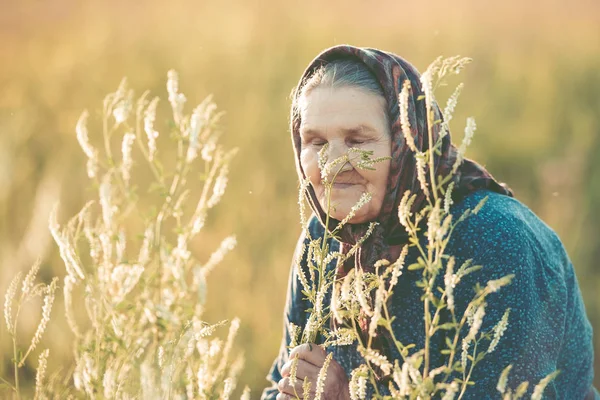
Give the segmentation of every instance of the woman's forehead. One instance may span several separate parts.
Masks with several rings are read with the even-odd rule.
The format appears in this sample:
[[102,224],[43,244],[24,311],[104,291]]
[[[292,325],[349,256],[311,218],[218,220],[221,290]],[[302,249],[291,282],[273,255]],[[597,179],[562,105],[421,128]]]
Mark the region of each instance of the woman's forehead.
[[[361,134],[378,133],[377,129],[367,124],[362,123],[357,125],[349,125],[346,127],[342,126],[337,129],[344,134],[350,135]],[[318,129],[313,128],[310,126],[305,126],[301,128],[301,135],[317,135],[323,133]]]
[[304,134],[311,132],[317,132],[325,128],[333,126],[350,133],[377,131],[384,127],[386,122],[385,115],[385,101],[382,97],[357,88],[348,87],[336,88],[316,88],[303,97],[300,102],[301,122],[300,131]]

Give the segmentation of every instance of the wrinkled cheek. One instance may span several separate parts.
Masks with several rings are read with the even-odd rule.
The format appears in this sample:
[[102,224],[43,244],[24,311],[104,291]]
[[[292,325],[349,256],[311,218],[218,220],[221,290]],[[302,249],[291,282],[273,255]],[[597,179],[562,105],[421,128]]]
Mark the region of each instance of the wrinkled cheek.
[[318,165],[318,156],[316,152],[306,149],[301,151],[300,160],[301,166],[306,176],[315,187],[320,184],[320,171]]
[[321,179],[320,170],[318,164],[318,154],[314,151],[308,149],[302,151],[300,155],[300,162],[303,170],[306,176],[310,182],[318,199],[321,204],[323,200],[323,188],[321,184]]

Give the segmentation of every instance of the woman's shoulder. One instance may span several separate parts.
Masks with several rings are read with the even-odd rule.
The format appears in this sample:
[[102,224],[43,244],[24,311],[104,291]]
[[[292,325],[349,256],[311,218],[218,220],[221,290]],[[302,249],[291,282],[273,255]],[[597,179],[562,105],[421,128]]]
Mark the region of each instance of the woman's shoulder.
[[556,232],[541,219],[528,207],[516,198],[508,196],[487,190],[480,190],[472,193],[451,209],[451,213],[458,219],[465,211],[478,209],[476,215],[470,215],[463,223],[463,228],[471,231],[483,240],[491,240],[504,239],[510,241],[535,238],[541,240],[543,245],[550,247],[562,244]]
[[570,261],[563,245],[556,232],[541,219],[527,206],[515,198],[485,190],[480,190],[470,194],[462,201],[452,207],[451,212],[456,220],[468,210],[476,210],[480,204],[484,202],[476,214],[471,215],[458,225],[454,233],[455,239],[451,241],[453,246],[464,252],[474,254],[513,259],[534,263],[554,273],[564,274],[566,266]]

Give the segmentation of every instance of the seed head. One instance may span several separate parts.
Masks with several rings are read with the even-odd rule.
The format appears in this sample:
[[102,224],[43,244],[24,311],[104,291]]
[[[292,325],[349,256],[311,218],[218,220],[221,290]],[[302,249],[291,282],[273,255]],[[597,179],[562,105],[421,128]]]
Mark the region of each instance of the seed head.
[[250,400],[250,388],[247,386],[246,385],[241,396],[240,400]]
[[362,400],[366,399],[366,395],[367,383],[366,372],[367,368],[364,364],[359,367],[355,369],[351,372],[351,377],[349,386],[350,392],[351,400]]
[[326,376],[327,378],[327,370],[331,361],[333,353],[328,353],[325,359],[324,363],[321,368],[317,379],[315,395],[314,400],[320,400],[324,391]]
[[36,375],[35,399],[41,399],[42,397],[44,382],[45,373],[47,368],[47,362],[49,353],[49,349],[45,349],[40,355],[38,361],[38,367]]
[[402,90],[399,96],[399,100],[400,118],[402,127],[402,131],[407,145],[412,151],[416,153],[417,149],[414,140],[409,119],[408,106],[409,92],[411,88],[410,82],[408,79],[404,81]]
[[144,130],[147,136],[148,142],[149,156],[149,160],[153,161],[156,150],[156,138],[160,135],[154,128],[154,124],[156,116],[156,111],[159,98],[155,97],[150,103],[144,113]]
[[455,381],[446,387],[446,391],[443,397],[442,396],[442,400],[454,400],[455,396],[459,389],[458,383]]
[[124,182],[128,184],[130,179],[130,172],[132,164],[132,159],[131,154],[133,142],[134,142],[136,137],[134,133],[129,132],[124,135],[122,143],[122,161],[121,170]]
[[507,380],[508,382],[508,376],[512,367],[512,365],[508,365],[508,366],[504,368],[498,381],[496,389],[502,394],[504,394],[506,390]]
[[361,196],[357,203],[353,205],[351,209],[347,215],[340,223],[338,226],[338,230],[340,228],[350,221],[356,214],[356,212],[366,205],[366,204],[370,202],[372,198],[372,194],[367,192],[363,192]]
[[451,182],[447,187],[444,199],[444,212],[447,214],[451,213],[450,212],[450,208],[453,204],[452,196],[452,192],[454,188],[454,182]]
[[384,301],[385,292],[385,288],[384,284],[380,280],[376,293],[375,305],[373,315],[370,322],[369,331],[369,336],[376,336],[376,331],[379,321],[383,314],[381,314]]
[[560,370],[556,370],[548,375],[544,378],[535,386],[534,391],[532,395],[531,400],[541,400],[543,395],[543,393],[546,387],[560,372]]
[[15,334],[14,329],[13,319],[12,312],[12,305],[22,274],[20,270],[10,283],[5,295],[4,313],[8,331],[13,335]]
[[446,299],[448,305],[448,309],[452,311],[454,310],[454,302],[453,291],[458,281],[457,276],[453,271],[455,264],[455,259],[452,255],[447,263],[446,275],[445,273],[444,279]]
[[207,203],[208,208],[214,207],[221,199],[225,191],[228,181],[229,165],[225,163],[221,168],[219,175],[216,179],[214,184],[212,196],[210,198]]
[[389,375],[391,373],[393,366],[388,360],[386,356],[380,353],[376,350],[370,348],[366,348],[359,346],[358,350],[365,360],[370,362],[379,367],[385,375]]
[[469,117],[466,124],[464,136],[461,144],[459,148],[457,153],[457,157],[454,166],[453,164],[453,169],[452,173],[456,173],[458,168],[464,159],[464,156],[466,152],[467,148],[470,144],[476,130],[476,126],[474,118]]
[[501,319],[493,329],[494,335],[492,340],[488,348],[487,353],[493,352],[499,342],[500,339],[503,335],[507,327],[508,323],[508,319],[510,311],[510,308],[508,308],[503,315]]
[[224,239],[221,243],[219,247],[216,251],[212,253],[208,261],[203,267],[205,274],[207,274],[218,264],[223,260],[226,254],[230,251],[234,249],[237,243],[235,236],[232,235]]
[[399,206],[398,211],[398,215],[399,221],[407,230],[409,227],[408,222],[411,216],[413,215],[411,211],[412,206],[416,198],[416,194],[411,196],[410,190],[406,190],[404,194]]
[[50,315],[53,304],[55,297],[55,291],[57,286],[57,282],[58,278],[55,277],[47,288],[46,296],[44,298],[44,303],[42,309],[42,317],[40,322],[33,337],[29,348],[19,364],[19,368],[23,365],[26,358],[29,353],[34,350],[39,343],[44,332],[50,319]]
[[486,303],[482,303],[477,309],[474,315],[473,320],[471,324],[469,332],[465,340],[470,341],[474,340],[481,326],[485,313],[485,309]]
[[89,178],[93,178],[97,175],[98,163],[98,151],[90,144],[88,136],[87,122],[89,115],[88,111],[86,109],[80,117],[77,123],[76,128],[77,139],[83,151],[88,158],[87,165],[87,173]]

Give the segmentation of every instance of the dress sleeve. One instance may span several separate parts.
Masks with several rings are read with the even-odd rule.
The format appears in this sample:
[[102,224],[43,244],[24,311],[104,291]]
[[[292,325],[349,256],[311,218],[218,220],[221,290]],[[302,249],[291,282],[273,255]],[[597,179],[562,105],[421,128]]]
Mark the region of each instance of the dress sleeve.
[[[472,289],[478,281],[483,286],[488,281],[510,274],[516,275],[511,284],[488,296],[481,332],[490,331],[502,317],[506,309],[510,308],[508,325],[497,347],[475,366],[471,378],[476,384],[465,393],[464,399],[500,398],[500,393],[496,389],[499,377],[504,368],[512,364],[507,386],[514,391],[521,382],[529,381],[526,398],[531,395],[539,381],[555,370],[560,370],[560,374],[545,388],[543,399],[583,399],[590,389],[593,376],[592,328],[587,317],[573,267],[558,237],[544,225],[536,226],[529,221],[503,221],[479,235],[479,239],[473,237],[470,245],[463,245],[468,258],[472,258],[474,264],[484,265],[483,269],[466,277],[455,290],[457,309],[462,312],[475,293]],[[478,351],[487,352],[489,342],[484,341]],[[462,352],[459,343],[458,358]],[[482,237],[488,239],[482,244]],[[470,352],[475,348],[471,343]]]
[[305,318],[306,300],[303,299],[302,288],[300,281],[299,281],[297,268],[305,268],[305,258],[303,256],[299,266],[296,261],[304,245],[309,244],[303,233],[298,241],[290,270],[288,287],[285,306],[283,316],[283,333],[278,356],[274,361],[266,378],[272,385],[263,390],[261,400],[270,400],[275,399],[278,393],[277,384],[282,377],[281,372],[282,367],[288,360],[289,351],[287,346],[289,346],[291,342],[290,322],[302,328],[305,326]]

